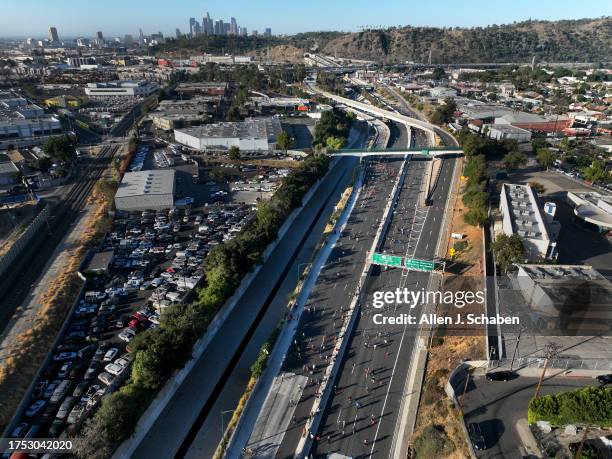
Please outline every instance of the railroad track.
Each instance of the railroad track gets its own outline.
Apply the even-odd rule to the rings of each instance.
[[[85,206],[87,200],[96,182],[101,177],[120,145],[105,145],[99,154],[86,169],[81,179],[73,185],[54,207],[48,228],[49,232],[45,235],[42,230],[40,236],[35,236],[31,244],[25,249],[13,268],[0,282],[0,322],[1,326],[0,333],[3,332],[10,319],[28,296],[55,250]]]

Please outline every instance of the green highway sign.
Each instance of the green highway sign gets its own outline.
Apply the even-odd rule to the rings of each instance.
[[[377,253],[373,253],[371,260],[373,264],[375,264],[393,267],[402,267],[402,257]]]
[[[425,149],[424,149],[420,151],[422,152],[421,153],[425,155],[429,155],[429,150]]]
[[[434,262],[430,261],[415,259],[406,258],[404,261],[404,267],[408,269],[418,270],[423,271],[434,271]]]

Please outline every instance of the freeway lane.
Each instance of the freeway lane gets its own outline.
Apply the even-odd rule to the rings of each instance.
[[[285,434],[276,456],[286,458],[293,457],[302,433],[303,426],[310,412],[321,382],[321,378],[328,361],[341,321],[355,288],[363,266],[365,254],[370,248],[386,202],[395,182],[402,160],[380,159],[376,161],[370,161],[367,169],[365,186],[361,193],[340,240],[330,255],[307,302],[294,345],[283,366],[283,372],[299,374],[309,378],[293,414],[293,421]]]
[[[406,277],[397,269],[387,271],[376,268],[369,281],[364,309],[351,340],[349,349],[334,395],[328,404],[315,447],[315,457],[335,452],[354,457],[388,457],[391,452],[398,421],[399,410],[404,394],[404,388],[417,330],[415,326],[375,325],[372,320],[372,296],[374,291],[385,291],[405,287],[411,290],[419,290],[428,286],[430,274],[412,271]],[[454,160],[444,160],[439,185],[433,194],[433,203],[426,211],[426,217],[423,223],[423,210],[415,210],[424,164],[417,161],[411,161],[405,187],[401,193],[391,227],[385,241],[385,250],[391,253],[425,259],[434,258],[452,174]],[[382,312],[387,316],[408,312],[407,306],[392,306]]]

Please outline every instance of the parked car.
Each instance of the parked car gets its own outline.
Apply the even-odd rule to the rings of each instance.
[[[54,420],[50,428],[49,429],[48,436],[51,438],[56,438],[59,436],[63,429],[65,425],[64,421],[60,419],[55,419],[57,420]]]
[[[604,375],[600,375],[596,378],[598,382],[602,385],[612,384],[612,374],[606,374]]]
[[[77,353],[75,352],[62,352],[60,353],[55,355],[53,358],[54,361],[61,361],[72,360],[77,358]]]
[[[489,381],[508,381],[514,379],[519,376],[515,372],[509,371],[496,371],[494,372],[490,372],[486,373],[486,379]]]
[[[50,403],[60,403],[60,402],[65,396],[67,394],[70,387],[71,381],[69,380],[63,380],[56,388],[53,393],[53,394],[50,399]]]
[[[26,411],[25,413],[25,417],[31,418],[39,414],[46,405],[48,403],[44,400],[38,400],[32,404]]]
[[[103,358],[104,363],[105,362],[109,362],[113,360],[117,354],[118,353],[118,349],[113,347],[113,348],[108,349]]]
[[[57,419],[62,419],[60,420],[66,419],[76,402],[76,398],[69,396],[64,401],[60,406],[60,407],[56,416]]]
[[[13,430],[10,435],[11,438],[22,438],[28,430],[29,426],[30,425],[26,422],[21,422],[23,423],[18,424]]]
[[[98,380],[107,386],[111,384],[114,380],[114,376],[106,372],[103,372],[98,375]]]
[[[57,375],[59,379],[65,379],[68,375],[69,374],[71,369],[72,369],[73,363],[71,362],[67,362],[62,365]]]
[[[470,439],[473,445],[476,450],[482,450],[486,449],[486,442],[481,430],[479,424],[475,423],[468,423],[468,432],[470,436]]]
[[[133,329],[129,328],[127,328],[119,334],[118,337],[122,340],[129,343],[136,335],[136,333]]]

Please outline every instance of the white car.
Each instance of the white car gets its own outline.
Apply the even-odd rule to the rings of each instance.
[[[118,353],[118,349],[116,348],[110,348],[105,354],[103,358],[104,363],[105,362],[109,362],[113,360],[117,354]]]
[[[133,339],[136,335],[136,333],[133,329],[127,328],[118,335],[119,339],[120,339],[128,343],[133,340]]]

